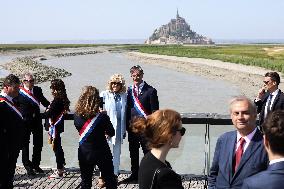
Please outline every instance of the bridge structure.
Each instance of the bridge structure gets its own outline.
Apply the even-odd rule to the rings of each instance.
[[[181,174],[182,179],[184,188],[196,188],[200,189],[207,188],[207,177],[209,173],[210,167],[211,152],[210,145],[211,142],[210,131],[214,125],[233,125],[229,115],[222,115],[214,113],[182,113],[182,122],[185,127],[190,124],[198,124],[205,125],[204,130],[204,157],[203,174],[195,175],[197,174]],[[14,188],[64,188],[62,189],[80,188],[81,181],[79,168],[67,168],[63,178],[59,179],[50,180],[47,175],[52,172],[52,168],[44,168],[45,174],[40,174],[32,177],[25,175],[25,169],[21,166],[17,166],[15,175],[14,184]],[[124,179],[129,176],[130,172],[128,171],[121,171],[121,172],[118,178],[119,184],[118,188],[139,188],[138,184],[124,184],[120,182]],[[95,169],[93,177],[93,188],[98,188],[97,184],[99,176],[99,171]],[[65,115],[64,118],[66,120],[73,120],[73,114],[71,113]],[[44,118],[43,114],[42,116],[43,120]]]

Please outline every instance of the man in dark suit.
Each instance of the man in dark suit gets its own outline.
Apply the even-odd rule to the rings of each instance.
[[[260,89],[257,96],[255,100],[255,103],[257,107],[257,112],[260,113],[259,116],[259,125],[261,126],[264,121],[264,120],[269,113],[276,110],[284,110],[284,95],[278,87],[278,86],[280,82],[280,77],[278,73],[276,72],[269,72],[265,74],[263,82],[264,82],[264,86]]]
[[[128,133],[129,148],[131,161],[131,169],[132,173],[131,176],[125,179],[124,182],[137,182],[138,178],[139,162],[139,149],[141,144],[144,155],[149,151],[146,145],[145,139],[140,135],[133,133],[131,127],[131,122],[137,117],[145,117],[159,109],[159,103],[156,89],[146,83],[143,79],[143,69],[138,65],[134,66],[130,69],[130,73],[133,80],[133,85],[128,88],[127,105],[127,123],[126,125]]]
[[[208,178],[209,184],[209,188],[241,188],[244,179],[261,171],[267,169],[268,159],[267,154],[263,145],[263,136],[256,126],[256,109],[253,103],[247,97],[236,97],[231,101],[230,108],[231,118],[236,131],[227,132],[218,138],[216,146],[210,174]]]
[[[4,80],[3,85],[3,89],[0,95],[0,115],[1,113],[0,120],[0,189],[13,189],[13,179],[15,171],[17,159],[22,146],[23,134],[24,127],[23,126],[23,118],[21,113],[18,109],[17,105],[12,100],[18,95],[20,82],[19,78],[14,75],[10,74]]]
[[[264,137],[264,145],[269,157],[270,162],[268,169],[244,180],[242,189],[278,189],[284,187],[284,110],[277,110],[268,115],[263,125]]]
[[[43,131],[42,120],[40,116],[40,104],[47,108],[49,104],[49,102],[44,96],[40,87],[34,85],[35,80],[32,74],[26,73],[23,77],[23,85],[20,89],[20,94],[18,97],[19,104],[23,115],[24,121],[25,130],[24,139],[24,145],[22,151],[22,161],[28,175],[35,175],[35,172],[40,173],[44,173],[42,169],[39,167],[41,159],[41,153],[43,145]],[[29,160],[29,148],[30,138],[31,132],[33,135],[33,150],[32,161]]]

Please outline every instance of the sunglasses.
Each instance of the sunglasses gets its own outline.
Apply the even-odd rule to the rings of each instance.
[[[267,85],[270,81],[263,81],[263,83]]]
[[[175,131],[179,131],[182,137],[185,133],[186,131],[187,130],[183,127],[178,129]]]
[[[33,80],[35,79],[30,79],[32,80],[24,80],[24,82],[30,82],[30,83],[35,81]]]
[[[121,85],[121,83],[119,82],[111,82],[112,85]]]

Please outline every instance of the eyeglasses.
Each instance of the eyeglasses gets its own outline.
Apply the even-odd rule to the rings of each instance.
[[[182,137],[185,133],[186,131],[187,130],[183,127],[180,128],[175,131],[179,131]]]
[[[24,82],[30,82],[30,83],[35,81],[33,80],[35,79],[30,79],[32,80],[24,80]]]
[[[121,83],[119,82],[111,82],[111,85],[121,85]]]

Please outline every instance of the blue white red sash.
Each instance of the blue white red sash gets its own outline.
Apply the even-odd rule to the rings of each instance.
[[[57,119],[53,122],[52,121],[50,117],[49,119],[49,123],[50,125],[48,133],[49,137],[49,144],[55,144],[53,143],[56,136],[56,127],[63,119],[64,113],[65,111],[61,113]]]
[[[148,114],[147,113],[145,109],[142,105],[137,96],[137,93],[136,93],[134,85],[132,85],[131,88],[131,95],[133,100],[134,106],[134,107],[136,110],[140,115],[145,117],[146,118]]]
[[[22,118],[20,119],[23,119],[23,117],[19,110],[17,108],[14,104],[14,103],[9,101],[8,99],[4,97],[0,97],[0,102],[5,102],[9,107],[13,109],[13,112],[14,110],[17,114],[18,115]]]
[[[20,87],[20,89],[19,93],[31,100],[31,101],[39,106],[40,106],[40,103],[37,99],[31,92],[27,90],[23,87]]]
[[[80,135],[79,139],[79,143],[80,145],[84,143],[87,138],[91,133],[98,123],[99,122],[101,113],[98,113],[95,117],[91,118],[86,121],[81,129],[80,128],[79,135]]]

